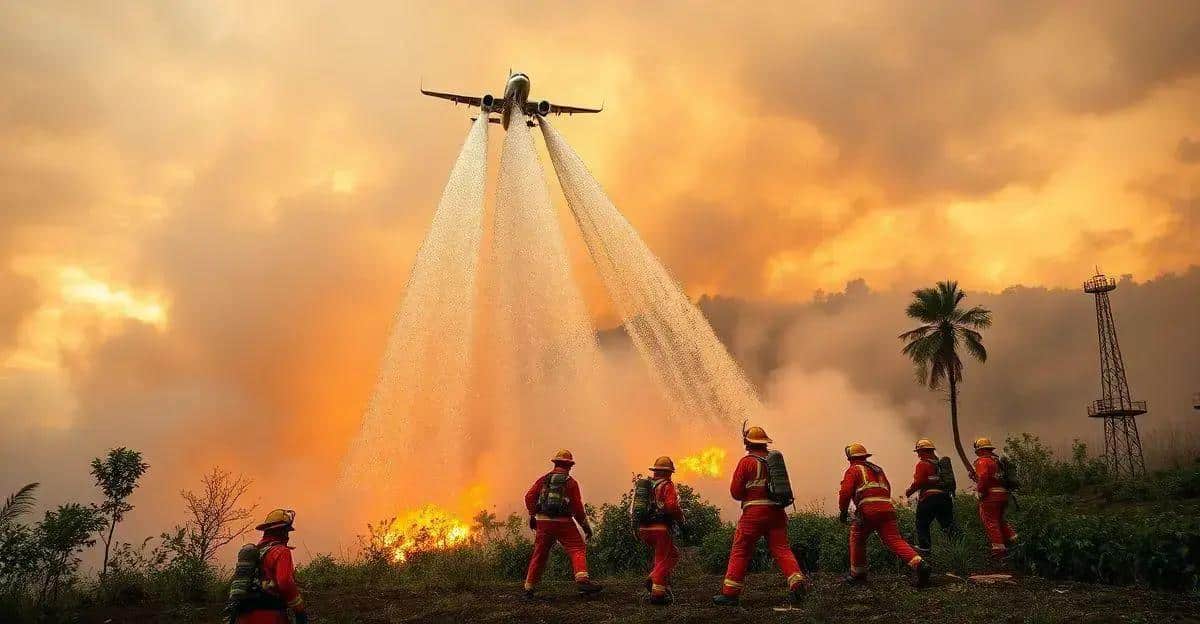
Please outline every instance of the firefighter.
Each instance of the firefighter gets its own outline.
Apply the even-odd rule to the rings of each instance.
[[[915,443],[914,451],[919,456],[915,467],[913,481],[906,491],[906,498],[918,494],[918,501],[915,514],[916,518],[917,550],[922,556],[927,557],[931,554],[931,539],[930,530],[935,518],[945,534],[953,536],[958,532],[954,514],[953,493],[940,477],[935,446],[931,440],[922,438]]]
[[[732,497],[741,503],[742,511],[735,532],[727,568],[721,592],[713,597],[713,603],[722,606],[737,606],[743,587],[744,577],[759,538],[766,536],[769,551],[787,581],[789,602],[799,603],[807,591],[807,579],[790,547],[787,532],[787,517],[783,508],[768,497],[765,459],[768,453],[767,445],[772,442],[762,427],[748,428],[743,436],[747,453],[738,463],[731,480],[730,491]]]
[[[1008,548],[1015,542],[1017,535],[1013,528],[1005,519],[1005,512],[1011,495],[999,476],[999,459],[995,453],[995,447],[988,437],[980,437],[975,440],[973,445],[977,456],[973,466],[977,492],[979,497],[979,515],[990,545],[990,553],[994,561],[1001,562],[1005,560],[1008,554]]]
[[[263,522],[254,528],[264,533],[256,546],[261,554],[259,568],[261,587],[266,599],[258,601],[248,609],[238,614],[236,620],[237,624],[289,624],[287,610],[291,609],[297,624],[306,624],[308,620],[303,599],[295,580],[294,567],[291,551],[294,547],[288,546],[289,535],[294,529],[295,511],[276,508],[268,514]]]
[[[884,545],[909,566],[913,573],[914,586],[925,586],[929,583],[930,565],[903,539],[898,528],[896,513],[891,500],[890,484],[883,470],[866,459],[871,456],[862,444],[855,442],[845,447],[845,454],[849,464],[844,474],[839,493],[839,520],[844,523],[848,522],[848,508],[851,501],[855,503],[855,517],[849,531],[850,572],[844,580],[852,584],[866,581],[867,570],[866,540],[872,532],[877,532]]]
[[[590,580],[587,568],[585,543],[576,526],[576,521],[589,541],[592,536],[592,529],[586,517],[578,483],[569,473],[575,463],[571,451],[563,449],[557,452],[551,460],[554,466],[553,470],[535,481],[525,495],[525,505],[529,514],[529,525],[536,533],[533,552],[528,568],[523,590],[527,598],[534,598],[534,589],[541,576],[551,549],[556,541],[562,544],[570,559],[579,592],[584,595],[591,595],[599,592],[604,588]]]
[[[653,475],[653,498],[655,502],[656,517],[638,526],[638,537],[654,550],[653,567],[647,580],[650,595],[649,602],[656,605],[663,605],[671,603],[670,584],[670,576],[679,559],[679,552],[672,535],[672,528],[675,527],[682,531],[683,515],[672,475],[675,469],[672,459],[666,455],[658,458],[650,469]]]

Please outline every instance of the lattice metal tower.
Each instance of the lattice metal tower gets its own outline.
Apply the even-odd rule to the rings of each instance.
[[[1097,316],[1100,359],[1101,387],[1102,398],[1088,405],[1088,416],[1103,419],[1105,430],[1105,452],[1107,463],[1113,474],[1120,476],[1137,476],[1145,474],[1145,464],[1135,417],[1147,412],[1146,401],[1131,401],[1122,355],[1119,346],[1108,294],[1116,288],[1116,281],[1098,272],[1083,284],[1083,291],[1094,296]]]

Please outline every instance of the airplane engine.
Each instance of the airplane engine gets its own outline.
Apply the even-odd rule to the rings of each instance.
[[[481,104],[481,108],[485,111],[491,111],[496,103],[494,96],[490,94],[485,94],[482,98]]]
[[[549,114],[551,110],[551,104],[548,100],[543,100],[538,102],[536,110],[538,115],[545,116]]]

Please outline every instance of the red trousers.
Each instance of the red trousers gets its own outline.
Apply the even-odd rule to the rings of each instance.
[[[786,578],[789,588],[804,581],[805,577],[790,547],[787,532],[787,516],[783,509],[775,505],[754,505],[745,507],[736,527],[722,592],[728,596],[738,596],[743,588],[743,580],[759,538],[766,536],[768,548],[779,569]]]
[[[586,547],[572,517],[547,519],[539,517],[536,523],[536,533],[533,552],[526,575],[525,588],[532,589],[540,579],[551,549],[556,541],[561,543],[570,558],[576,582],[582,582],[589,579],[586,560]]]
[[[237,624],[290,624],[290,619],[286,612],[277,610],[254,610],[239,614],[236,620]]]
[[[653,566],[649,576],[651,583],[651,594],[655,596],[665,595],[670,584],[670,576],[679,559],[679,552],[666,525],[656,524],[638,528],[638,534],[641,540],[653,548]]]
[[[991,547],[991,554],[996,557],[1002,557],[1007,554],[1007,547],[1016,540],[1017,535],[1013,528],[1005,519],[1005,514],[1009,498],[1007,492],[989,492],[979,503],[979,515],[986,534]]]
[[[867,540],[872,532],[876,532],[887,548],[912,568],[923,560],[902,537],[898,528],[896,514],[890,503],[869,503],[858,510],[858,518],[851,524],[849,536],[850,571],[853,576],[865,575],[867,571]]]

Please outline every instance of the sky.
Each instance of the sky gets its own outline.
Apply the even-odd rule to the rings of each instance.
[[[1,487],[43,480],[47,500],[87,492],[86,460],[118,444],[146,449],[152,465],[141,504],[177,508],[178,490],[215,463],[253,474],[260,486],[315,505],[295,484],[320,479],[339,461],[371,391],[388,328],[417,249],[469,124],[466,110],[417,95],[417,87],[500,95],[509,68],[530,74],[534,99],[605,108],[603,114],[554,120],[614,200],[690,295],[732,298],[766,310],[826,309],[827,325],[787,327],[893,337],[905,292],[948,277],[988,302],[1038,292],[1064,313],[1041,318],[1018,305],[996,323],[1014,336],[1054,337],[1063,333],[1050,320],[1090,327],[1088,301],[1074,290],[1096,269],[1129,276],[1114,296],[1153,291],[1162,313],[1117,322],[1195,325],[1200,219],[1200,6],[1193,2],[918,2],[713,4],[605,2],[554,3],[145,3],[6,3],[0,6],[0,403]],[[779,386],[795,393],[839,384],[889,405],[895,393],[863,381],[872,368],[852,360],[826,365],[831,355],[795,337],[775,354],[779,370],[805,370],[805,378]],[[617,323],[577,233],[565,230],[576,275],[598,327]],[[828,313],[829,297],[869,292],[880,315]],[[1020,394],[1039,378],[1025,366],[996,367],[995,387]],[[1195,371],[1195,331],[1160,345]],[[763,318],[748,315],[725,336],[762,335]],[[883,410],[904,430],[932,418]],[[1070,361],[1086,362],[1088,343],[1075,340]],[[1182,393],[1189,380],[1178,379],[1161,396]],[[752,354],[733,348],[745,366],[756,369]]]

